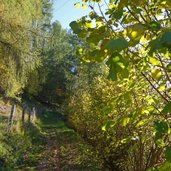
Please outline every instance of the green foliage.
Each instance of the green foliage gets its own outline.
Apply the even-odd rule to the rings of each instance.
[[[80,86],[71,98],[69,102],[69,111],[71,121],[76,128],[91,141],[92,140],[98,139],[98,143],[93,141],[91,142],[97,147],[97,151],[107,158],[114,162],[116,155],[118,160],[115,164],[111,162],[111,166],[116,165],[121,166],[120,170],[146,170],[157,165],[163,165],[163,169],[168,168],[164,162],[164,150],[169,145],[170,139],[170,121],[169,116],[171,112],[170,107],[171,92],[170,53],[170,9],[171,5],[170,1],[141,1],[117,0],[107,2],[99,1],[88,1],[82,0],[82,2],[91,7],[92,11],[90,12],[89,16],[85,16],[70,24],[72,30],[79,37],[85,39],[87,43],[87,47],[79,50],[81,58],[86,62],[105,62],[109,69],[101,67],[108,76],[109,80],[114,80],[113,87],[108,84],[102,88],[103,82],[107,82],[103,76],[102,80],[99,84],[97,80],[89,86],[92,88],[87,91],[86,88]],[[117,156],[116,150],[121,142],[125,156]],[[115,145],[111,146],[108,144],[107,148],[107,152],[100,150],[105,148],[104,141],[107,145],[108,141]],[[157,153],[149,157],[155,150]],[[93,7],[90,3],[94,3]],[[102,94],[106,91],[106,95]],[[97,146],[101,144],[101,148]],[[83,74],[81,79],[84,79]],[[100,135],[98,137],[93,135]],[[125,162],[118,162],[122,160]],[[94,124],[97,128],[93,127]],[[98,90],[98,93],[94,93]],[[143,156],[138,158],[137,156]],[[112,155],[113,159],[110,158]]]
[[[171,162],[171,147],[167,147],[167,149],[165,151],[165,157],[167,161]]]
[[[171,102],[169,102],[169,103],[165,105],[162,111],[163,114],[166,114],[171,112]]]
[[[106,48],[107,49],[112,51],[116,51],[117,52],[123,50],[128,47],[128,44],[126,40],[122,38],[117,38],[119,39],[112,39],[107,43]]]
[[[50,25],[51,25],[51,17],[52,3],[48,0],[42,0],[44,1],[36,0],[30,0],[32,1],[25,0],[21,2],[16,0],[12,1],[2,1],[0,4],[1,9],[0,14],[1,31],[0,36],[0,58],[1,62],[0,69],[0,79],[1,77],[0,86],[0,93],[5,96],[12,97],[20,96],[25,88],[32,94],[36,94],[41,87],[40,84],[45,80],[43,79],[41,80],[38,73],[41,65],[42,67],[42,58],[43,56],[42,51],[45,49]],[[29,83],[32,82],[32,84]]]
[[[26,160],[27,156],[27,151],[30,150],[31,146],[31,140],[28,136],[21,134],[15,133],[11,133],[7,135],[4,135],[3,140],[1,138],[0,143],[0,148],[1,154],[0,158],[1,162],[1,169],[7,170],[11,170],[15,168],[17,166],[23,165]]]
[[[70,77],[75,74],[76,70],[76,64],[79,59],[76,58],[76,49],[82,45],[82,42],[77,38],[73,35],[62,28],[59,22],[55,21],[50,28],[49,34],[51,38],[51,39],[48,43],[47,41],[47,46],[44,50],[44,55],[42,58],[42,65],[39,69],[38,75],[39,79],[44,80],[42,83],[40,89],[38,86],[38,90],[37,93],[33,93],[33,95],[36,95],[39,100],[43,102],[46,102],[50,104],[61,104],[64,100],[65,96],[66,84]],[[28,86],[28,91],[30,88],[30,86]],[[30,83],[32,87],[32,82],[30,82]],[[32,94],[30,91],[28,93]],[[35,77],[32,78],[35,79]]]
[[[33,48],[32,42],[35,37],[37,33],[36,27],[33,23],[38,21],[41,14],[41,1],[37,0],[29,1],[26,0],[21,2],[17,1],[1,1],[1,8],[2,6],[0,20],[1,25],[0,44],[0,54],[1,64],[0,68],[1,72],[1,77],[0,88],[2,93],[8,96],[12,96],[13,97],[20,93],[26,82],[28,73],[34,69],[39,63],[37,56],[37,52]]]
[[[101,76],[97,76],[91,80],[87,86],[86,82],[85,77],[82,76],[87,73],[77,71],[79,72],[80,80],[76,80],[75,86],[73,88],[72,92],[72,96],[70,96],[68,107],[65,106],[66,113],[68,113],[68,117],[71,124],[75,129],[95,147],[99,156],[103,158],[104,167],[109,169],[113,168],[117,169],[122,170],[126,167],[132,170],[132,165],[129,164],[133,162],[137,163],[134,167],[139,167],[137,160],[141,159],[137,157],[141,154],[146,160],[143,162],[149,162],[147,158],[149,154],[149,150],[153,145],[151,139],[155,138],[153,134],[153,128],[149,125],[156,119],[155,116],[150,116],[147,110],[146,112],[144,108],[148,106],[150,111],[156,112],[150,105],[154,104],[153,100],[150,102],[148,98],[139,97],[138,94],[145,90],[145,86],[143,89],[139,89],[138,85],[130,86],[130,82],[126,80],[124,84],[125,85],[115,86],[115,83],[110,81],[105,78],[107,73]],[[149,144],[143,148],[143,153],[138,147],[142,145]],[[125,93],[128,88],[130,91],[129,93]],[[77,91],[74,89],[77,84]],[[83,80],[81,82],[81,78],[84,78],[84,83]],[[135,94],[134,89],[138,90]],[[142,99],[145,103],[141,104]],[[141,131],[146,129],[146,132]],[[146,118],[148,115],[148,119]]]
[[[77,34],[77,32],[78,34],[81,30],[77,22],[75,21],[74,21],[70,23],[70,27],[72,28],[73,32]]]

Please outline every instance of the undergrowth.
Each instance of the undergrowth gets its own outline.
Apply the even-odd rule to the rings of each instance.
[[[38,113],[36,123],[28,123],[22,124],[20,120],[15,119],[12,129],[8,130],[8,118],[5,114],[2,118],[2,114],[0,114],[0,171],[21,171],[26,170],[30,171],[45,170],[54,170],[54,168],[59,167],[63,171],[73,170],[78,171],[101,171],[101,165],[100,161],[95,154],[90,146],[84,142],[82,138],[73,130],[67,127],[67,126],[61,115],[53,111],[44,110],[42,113]]]
[[[17,169],[21,168],[25,168],[37,165],[39,161],[38,162],[39,158],[36,154],[43,149],[41,149],[41,135],[39,129],[34,125],[29,124],[31,125],[26,124],[21,130],[22,131],[18,132],[15,130],[13,130],[9,132],[5,132],[1,133],[0,142],[0,170],[5,171],[17,170]],[[38,145],[38,146],[35,145],[39,144]]]

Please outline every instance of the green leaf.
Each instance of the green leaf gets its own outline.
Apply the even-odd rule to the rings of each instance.
[[[99,34],[97,33],[91,32],[87,38],[86,39],[87,42],[90,43],[94,43],[96,46],[99,42],[101,37],[97,35]]]
[[[123,69],[125,68],[125,65],[121,62],[117,62],[117,65]]]
[[[110,68],[108,78],[109,80],[116,81],[117,79],[117,67],[116,63],[112,62],[110,66]]]
[[[129,70],[127,69],[128,63],[128,61],[123,58],[119,53],[113,53],[106,63],[109,67],[110,68],[109,72],[108,79],[115,81],[117,80],[117,77],[122,78],[120,79],[127,78],[129,77]]]
[[[158,65],[159,64],[159,60],[153,57],[151,57],[150,56],[149,61],[152,65]]]
[[[121,125],[125,127],[130,121],[130,118],[128,117],[124,117],[126,118],[123,118]]]
[[[126,49],[128,46],[128,42],[123,38],[119,38],[117,39],[112,39],[107,43],[106,47],[108,50],[115,51],[120,51]]]
[[[119,62],[122,57],[119,53],[113,53],[109,58],[107,62],[105,63],[109,66],[109,68],[112,63],[116,63]]]
[[[171,31],[168,31],[166,32],[162,35],[161,40],[162,45],[166,47],[170,47],[171,45]]]
[[[129,137],[127,138],[125,138],[120,141],[122,143],[120,144],[125,144],[129,142],[130,142],[131,138]]]
[[[165,84],[161,84],[158,88],[159,91],[163,91],[167,88],[165,88]]]
[[[171,112],[171,102],[167,103],[169,104],[166,104],[162,111],[163,114],[167,114]]]
[[[118,55],[116,56],[113,58],[112,57],[113,62],[117,62],[120,61],[120,56]]]
[[[109,16],[113,19],[117,19],[117,20],[121,18],[123,15],[123,10],[119,10],[112,12],[113,13]]]
[[[70,26],[74,33],[77,34],[81,32],[81,30],[78,23],[76,21],[72,21],[70,24]]]
[[[149,120],[142,120],[138,122],[136,126],[137,128],[142,126],[146,124],[148,121]]]
[[[165,67],[170,70],[171,68],[171,63],[170,63]]]
[[[117,53],[113,53],[106,63],[109,67],[110,68],[108,78],[109,79],[113,81],[116,81],[117,79],[117,72],[119,65],[118,67],[117,62],[119,62],[121,57],[121,55]]]
[[[89,16],[92,20],[97,18],[98,17],[96,13],[95,12],[91,12],[90,11]]]
[[[163,139],[158,139],[157,138],[156,143],[159,148],[161,148],[165,146],[165,143]]]
[[[162,72],[158,69],[155,68],[151,70],[151,74],[153,78],[154,79],[159,81],[162,77]]]
[[[104,51],[103,51],[96,49],[97,50],[92,50],[94,51],[90,52],[90,56],[92,60],[92,61],[101,62],[104,60],[105,54],[104,56]]]
[[[121,71],[120,70],[120,74],[122,78],[128,78],[129,76],[129,70],[125,68]]]
[[[165,151],[165,157],[167,161],[171,162],[171,147],[167,147]]]
[[[156,121],[154,122],[156,131],[162,134],[163,133],[168,133],[169,129],[168,123],[165,121]]]
[[[161,41],[160,43],[160,38],[155,38],[157,39],[152,40],[149,42],[149,46],[148,47],[150,48],[149,55],[152,56],[154,52],[157,52],[155,51],[161,48],[161,43],[160,45]]]
[[[160,50],[165,47],[170,49],[171,47],[171,31],[167,31],[165,32],[159,37],[154,40],[150,41],[149,44],[150,49],[149,54],[152,55],[154,51],[155,53],[157,49],[158,51],[160,48]]]
[[[154,29],[152,30],[157,30],[161,28],[160,24],[158,23],[159,22],[153,21],[149,23],[150,28]]]
[[[117,123],[114,121],[108,121],[103,127],[102,125],[102,130],[105,131],[111,127],[112,127]]]
[[[106,125],[105,125],[103,126],[102,127],[102,131],[106,131]]]

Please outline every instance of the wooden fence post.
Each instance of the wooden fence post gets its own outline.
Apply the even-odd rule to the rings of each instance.
[[[28,112],[28,121],[30,124],[31,119],[32,109],[30,108]]]
[[[13,125],[13,122],[15,111],[16,106],[13,104],[11,110],[9,122],[10,129]]]
[[[35,107],[32,108],[33,120],[33,124],[35,122],[36,116],[36,111]]]
[[[22,106],[22,123],[24,123],[25,117],[26,105],[24,103]]]

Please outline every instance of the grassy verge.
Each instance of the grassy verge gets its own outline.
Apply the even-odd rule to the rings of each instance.
[[[37,119],[35,124],[30,123],[26,123],[22,125],[20,119],[16,119],[21,117],[21,111],[19,107],[16,113],[14,125],[10,132],[7,132],[7,127],[8,119],[10,111],[10,105],[6,106],[6,112],[2,111],[0,114],[0,171],[37,171],[41,170],[46,171],[52,170],[67,171],[72,170],[77,171],[95,171],[101,170],[101,163],[95,154],[90,146],[84,142],[80,136],[73,130],[68,128],[63,120],[61,115],[50,110],[43,108],[38,112]],[[5,106],[3,103],[1,106]]]
[[[0,171],[11,171],[16,170],[20,168],[26,168],[32,166],[33,166],[38,162],[38,158],[34,156],[36,152],[37,154],[39,150],[40,152],[40,146],[36,146],[36,145],[34,141],[39,143],[38,140],[41,136],[40,129],[36,125],[25,123],[23,126],[21,123],[21,109],[18,105],[14,116],[14,123],[12,128],[10,130],[9,127],[8,123],[9,121],[9,117],[11,109],[11,104],[0,101]],[[27,115],[25,119],[27,120]]]

